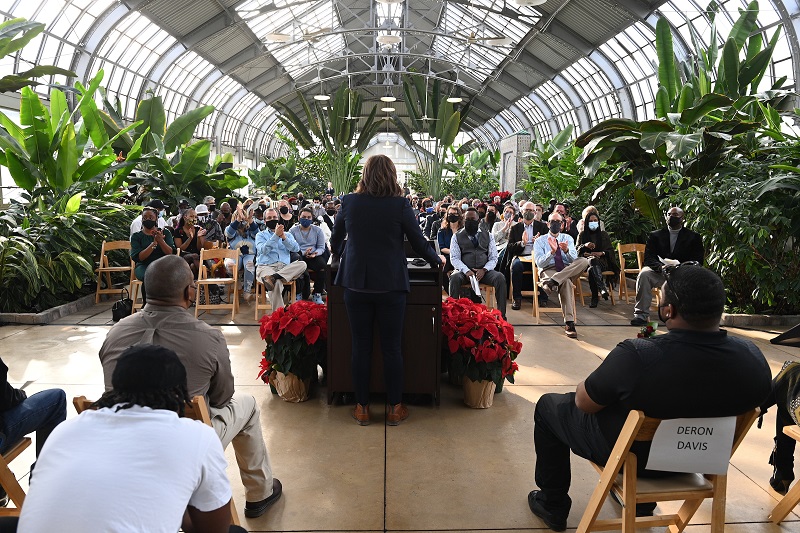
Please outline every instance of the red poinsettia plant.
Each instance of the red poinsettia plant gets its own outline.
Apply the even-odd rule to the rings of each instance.
[[[310,378],[317,373],[317,365],[323,363],[323,359],[326,355],[327,341],[327,306],[303,300],[274,311],[261,318],[260,335],[267,343],[260,366],[259,378],[268,383],[271,372],[276,371],[285,374],[291,373],[302,379]]]
[[[519,369],[515,360],[522,348],[522,343],[515,339],[513,326],[503,319],[498,309],[490,310],[484,305],[476,303],[467,298],[456,299],[448,298],[442,305],[442,330],[445,349],[451,354],[450,371],[459,376],[466,376],[473,381],[492,380],[498,387],[505,379],[514,384],[514,374]]]
[[[489,197],[490,201],[494,201],[493,200],[496,196],[500,196],[501,200],[501,203],[503,203],[510,199],[512,195],[512,193],[508,191],[494,191],[489,194]]]

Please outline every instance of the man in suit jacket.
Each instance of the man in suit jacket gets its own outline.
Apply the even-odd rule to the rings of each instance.
[[[652,300],[652,289],[663,285],[665,279],[662,273],[662,264],[659,258],[676,260],[682,263],[689,261],[696,261],[702,265],[704,258],[704,249],[701,236],[697,233],[685,228],[685,215],[683,209],[676,207],[671,207],[666,214],[666,219],[668,227],[651,233],[646,245],[643,269],[637,277],[636,288],[636,301],[634,309],[634,316],[630,324],[634,326],[644,326],[648,322],[649,312]]]
[[[506,254],[511,258],[511,278],[513,289],[512,309],[517,310],[521,308],[523,272],[531,270],[531,263],[524,263],[519,260],[519,256],[531,255],[533,251],[533,243],[536,238],[549,232],[548,226],[542,222],[535,220],[535,204],[527,201],[522,207],[522,220],[513,226],[510,231]]]

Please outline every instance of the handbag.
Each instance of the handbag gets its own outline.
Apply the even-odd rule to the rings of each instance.
[[[123,288],[121,292],[121,298],[112,305],[112,320],[116,322],[132,314],[133,308],[133,300],[129,296],[127,289]]]

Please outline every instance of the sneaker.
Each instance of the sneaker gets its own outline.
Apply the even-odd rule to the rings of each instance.
[[[647,318],[646,318],[639,316],[635,316],[629,323],[633,326],[641,327],[647,325],[648,321]]]
[[[256,502],[246,502],[245,506],[244,513],[247,518],[255,518],[264,514],[268,508],[280,498],[282,494],[282,484],[277,478],[273,478],[273,491],[271,495],[263,500]]]
[[[312,302],[316,304],[322,305],[326,304],[325,303],[322,298],[322,295],[318,293],[314,293],[313,295],[312,293]]]
[[[571,321],[566,323],[565,328],[565,333],[568,338],[577,338],[577,334],[574,322]]]
[[[567,524],[567,519],[569,512],[568,506],[566,512],[547,509],[541,498],[539,489],[529,492],[528,499],[528,503],[530,510],[546,524],[551,530],[559,532],[565,531]]]

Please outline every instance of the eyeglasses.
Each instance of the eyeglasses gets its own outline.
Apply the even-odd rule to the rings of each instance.
[[[680,305],[680,302],[676,292],[669,284],[670,278],[675,272],[679,268],[683,266],[700,266],[700,263],[697,261],[688,261],[675,265],[665,265],[662,270],[666,282],[666,286],[670,288],[670,293],[675,299],[675,304]]]

